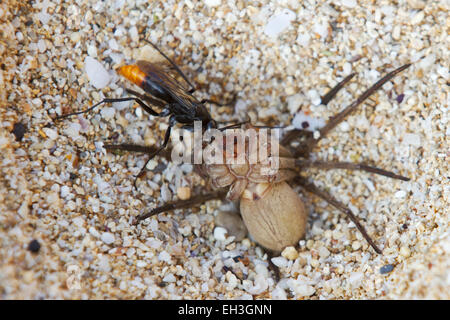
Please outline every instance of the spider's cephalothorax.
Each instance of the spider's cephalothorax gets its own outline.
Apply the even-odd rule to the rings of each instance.
[[[250,124],[246,124],[237,129],[223,131],[223,135],[221,139],[216,139],[208,146],[213,150],[220,150],[222,153],[220,157],[214,157],[215,162],[211,163],[210,159],[204,159],[203,170],[211,180],[212,185],[216,188],[222,188],[229,187],[229,191],[227,195],[227,199],[232,200],[238,200],[242,196],[255,199],[259,198],[269,189],[272,184],[293,178],[296,174],[294,170],[294,164],[291,153],[284,147],[279,145],[279,141],[267,134],[267,130],[263,130]]]

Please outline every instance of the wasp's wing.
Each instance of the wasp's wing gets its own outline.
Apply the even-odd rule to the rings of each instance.
[[[193,108],[200,103],[193,95],[188,92],[189,89],[183,86],[173,75],[174,70],[166,64],[162,63],[158,64],[153,63],[144,60],[140,60],[136,63],[140,70],[146,74],[150,79],[152,81],[156,83],[162,87],[183,107],[188,108],[192,112],[192,108]],[[189,112],[188,110],[185,111]]]

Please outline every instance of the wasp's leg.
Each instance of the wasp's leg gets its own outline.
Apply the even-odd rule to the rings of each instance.
[[[299,159],[294,161],[297,167],[303,168],[312,167],[326,170],[335,169],[358,170],[365,171],[392,178],[401,180],[405,181],[409,181],[411,179],[394,173],[383,169],[359,163],[339,162],[335,162],[317,161],[301,160]]]
[[[335,198],[328,193],[317,188],[313,183],[308,183],[304,178],[298,177],[293,180],[297,183],[305,190],[321,198],[342,212],[347,215],[364,237],[367,241],[378,254],[381,254],[382,252],[367,233],[364,227],[359,223],[358,218],[354,215],[352,211],[343,204],[335,199]]]
[[[66,114],[56,117],[55,120],[57,120],[68,117],[81,114],[86,113],[92,110],[98,106],[105,103],[121,102],[134,100],[136,102],[142,107],[149,113],[154,116],[160,116],[160,113],[159,113],[155,111],[144,103],[142,100],[136,97],[127,97],[125,98],[107,98],[95,104],[89,108],[85,110],[77,112]]]
[[[193,197],[187,200],[180,200],[172,202],[167,203],[148,212],[137,217],[136,220],[136,224],[141,221],[147,218],[160,213],[165,212],[172,211],[172,210],[189,208],[193,207],[198,206],[210,200],[221,199],[221,200],[225,199],[228,190],[219,190],[214,192],[198,195]]]
[[[316,138],[312,137],[308,138],[302,145],[295,157],[308,157],[313,147],[333,129],[339,124],[351,113],[361,104],[368,98],[376,91],[381,88],[384,84],[390,80],[396,75],[404,70],[412,64],[406,64],[401,67],[389,73],[379,80],[372,86],[368,89],[351,104],[339,113],[333,117],[331,117],[327,124],[319,130],[320,135]]]

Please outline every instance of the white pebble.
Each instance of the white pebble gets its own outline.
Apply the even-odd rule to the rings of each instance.
[[[37,45],[39,52],[43,53],[44,52],[47,50],[47,46],[46,45],[45,40],[42,39],[38,41]]]
[[[266,278],[269,277],[269,273],[267,267],[265,265],[261,264],[257,264],[256,266],[255,264],[255,271],[257,274],[261,274],[262,276]]]
[[[414,25],[419,24],[423,19],[425,14],[424,11],[419,11],[418,13],[414,15],[414,16],[410,21],[411,24]]]
[[[308,47],[310,42],[311,36],[307,33],[303,33],[305,34],[299,34],[298,38],[297,36],[297,41],[299,44],[300,45],[304,47]]]
[[[80,136],[81,126],[80,124],[75,122],[71,122],[68,126],[64,131],[65,134],[73,139],[77,138]]]
[[[404,246],[402,246],[399,251],[400,255],[406,258],[410,256],[411,252],[409,248]]]
[[[108,41],[108,45],[111,50],[118,51],[119,49],[119,47],[117,41],[113,38]]]
[[[278,36],[278,35],[290,26],[291,22],[291,21],[295,20],[296,16],[296,14],[292,11],[288,9],[284,9],[280,14],[275,15],[271,17],[265,27],[264,32],[267,36],[274,37]]]
[[[214,230],[214,238],[219,241],[222,241],[226,240],[226,236],[225,235],[227,234],[227,230],[224,228],[220,227],[216,227]]]
[[[397,191],[395,194],[395,197],[398,198],[404,198],[406,195],[406,191],[402,190],[399,190],[401,191]]]
[[[329,31],[329,26],[328,21],[325,21],[321,23],[316,22],[312,30],[316,33],[319,34],[322,39],[323,39],[327,38]]]
[[[362,272],[352,272],[349,278],[348,277],[349,284],[350,282],[351,287],[355,288],[360,286],[364,275]]]
[[[268,284],[266,278],[261,274],[257,274],[254,281],[254,286],[252,287],[247,290],[250,294],[256,295],[260,294],[265,291],[268,287]]]
[[[143,116],[142,108],[138,107],[135,112],[137,117],[140,118]]]
[[[90,57],[95,58],[97,57],[97,49],[96,47],[92,45],[88,45],[87,48],[87,52]]]
[[[352,244],[352,249],[355,250],[355,251],[360,249],[361,247],[361,242],[357,241],[353,241]]]
[[[150,160],[147,164],[146,168],[149,170],[151,170],[155,169],[158,164],[158,162],[157,161],[152,159],[153,160]]]
[[[318,250],[319,256],[322,258],[326,258],[330,255],[330,251],[325,247],[320,247]]]
[[[216,7],[220,5],[221,5],[221,0],[205,0],[204,2],[206,6],[211,7]]]
[[[44,128],[42,129],[47,136],[52,140],[57,140],[55,139],[59,136],[58,135],[57,131],[54,130],[50,128]]]
[[[313,295],[315,293],[315,289],[310,285],[303,284],[296,286],[294,288],[295,293],[301,297],[304,297]]]
[[[134,26],[130,28],[129,33],[132,40],[137,42],[138,40],[139,42],[139,34],[137,29],[136,26]]]
[[[34,105],[39,107],[40,106],[43,104],[41,99],[40,98],[36,98],[31,101]]]
[[[398,25],[396,25],[393,30],[392,35],[393,39],[398,40],[400,39],[401,31],[401,27]]]
[[[420,146],[421,144],[421,140],[419,135],[415,134],[408,133],[403,136],[403,141],[404,143],[409,145]]]
[[[299,108],[302,102],[302,95],[298,94],[295,94],[290,96],[286,99],[288,104],[288,108],[291,114],[296,113]]]
[[[106,86],[110,81],[110,76],[106,69],[104,68],[102,64],[95,59],[89,56],[85,58],[85,70],[87,74],[89,80],[92,85],[98,89],[100,89]]]
[[[105,272],[110,272],[111,270],[111,268],[108,256],[104,255],[101,255],[98,260],[98,266],[100,271]]]
[[[276,266],[280,268],[285,267],[287,266],[288,260],[286,258],[282,257],[275,257],[271,259],[272,263]]]
[[[449,69],[446,67],[439,66],[437,69],[437,73],[443,78],[446,80],[449,78]]]
[[[100,235],[97,230],[93,227],[90,227],[89,229],[89,233],[93,236],[97,238],[101,237],[100,236]]]
[[[61,187],[60,194],[61,197],[64,198],[68,195],[70,194],[70,188],[67,186],[65,185]]]
[[[166,184],[161,187],[161,197],[164,202],[166,202],[170,201],[172,197],[172,193]]]
[[[350,130],[350,126],[349,126],[348,122],[344,121],[345,122],[342,122],[339,126],[342,131],[347,132]]]
[[[357,3],[357,1],[355,0],[342,0],[342,5],[349,8],[353,8],[356,7]]]
[[[348,62],[346,62],[345,64],[344,62],[343,68],[343,72],[345,75],[349,75],[351,73],[352,69],[352,65]]]
[[[427,69],[433,65],[434,65],[436,58],[435,54],[429,54],[421,60],[420,61],[418,65],[420,66],[418,67],[425,70]]]
[[[111,107],[103,107],[101,110],[101,114],[102,116],[105,120],[109,120],[113,118],[115,114],[115,108]]]
[[[52,17],[53,16],[43,11],[40,12],[36,14],[37,18],[41,21],[43,25],[47,25],[49,21]]]
[[[164,282],[173,283],[171,282],[176,282],[176,277],[172,274],[170,273],[166,275],[163,279]]]
[[[307,94],[310,100],[314,106],[317,106],[321,104],[321,98],[317,90],[312,89],[307,92]]]
[[[104,243],[109,244],[113,243],[115,240],[114,235],[108,232],[105,232],[101,235],[101,239]]]
[[[171,256],[170,255],[167,251],[163,250],[163,252],[162,250],[158,256],[158,259],[161,261],[168,262],[168,264],[171,260]]]

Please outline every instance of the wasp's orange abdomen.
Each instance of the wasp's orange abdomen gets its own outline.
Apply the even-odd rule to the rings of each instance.
[[[145,82],[146,74],[142,71],[140,69],[137,65],[126,65],[124,66],[123,66],[118,69],[118,73],[123,76],[130,81],[140,87],[143,87]]]

